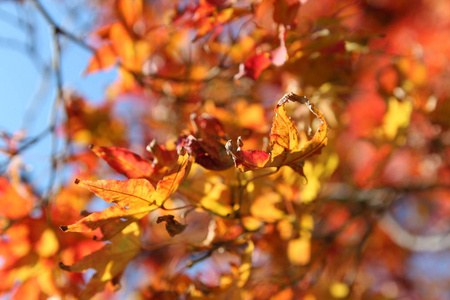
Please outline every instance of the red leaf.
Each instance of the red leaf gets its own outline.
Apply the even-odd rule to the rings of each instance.
[[[239,73],[234,76],[234,79],[237,80],[243,77],[249,77],[255,80],[261,75],[262,71],[266,69],[270,66],[271,62],[270,55],[269,53],[262,53],[254,55],[245,61],[245,63],[240,65],[239,69]]]
[[[150,162],[144,158],[124,148],[114,147],[98,147],[92,145],[91,150],[99,157],[105,160],[113,169],[119,173],[124,175],[129,178],[150,178],[154,172],[154,165]]]
[[[184,147],[188,153],[194,156],[196,162],[205,168],[211,170],[224,170],[232,166],[233,162],[227,154],[225,147],[225,133],[219,121],[211,115],[203,114],[199,116],[195,115],[192,119],[194,130],[194,135],[184,136],[180,137],[177,142],[177,148]]]
[[[147,147],[147,149],[151,154],[153,161],[148,160],[124,148],[114,147],[103,147],[91,146],[92,151],[99,157],[103,159],[117,172],[124,175],[129,178],[146,178],[154,185],[165,176],[176,162],[178,155],[176,150],[168,150],[163,146],[158,145],[156,141],[152,141]]]

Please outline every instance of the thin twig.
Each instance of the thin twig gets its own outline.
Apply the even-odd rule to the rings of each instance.
[[[60,34],[71,40],[83,48],[91,52],[95,52],[95,49],[79,38],[57,25],[53,18],[52,18],[42,5],[39,0],[32,0],[36,6],[39,11],[49,24],[54,28],[56,35]]]
[[[21,153],[38,142],[44,137],[48,134],[52,132],[50,128],[48,128],[43,131],[23,144],[17,149],[11,153],[7,153],[10,155],[7,161],[4,162],[0,164],[0,173],[5,173],[2,169],[6,167],[10,162],[13,157]]]
[[[245,187],[251,182],[258,179],[268,176],[272,175],[278,172],[279,168],[276,168],[276,170],[266,173],[258,175],[255,176],[247,180],[244,186]]]
[[[62,77],[60,64],[61,62],[61,50],[57,27],[53,27],[53,41],[54,45],[53,62],[53,69],[55,73],[57,88],[57,94],[53,106],[51,113],[50,120],[50,127],[53,134],[51,141],[51,171],[45,196],[43,201],[43,205],[46,206],[51,198],[52,192],[56,179],[58,164],[57,158],[58,142],[56,133],[57,115],[58,109],[63,97]]]
[[[196,206],[188,204],[189,205],[186,205],[178,207],[172,208],[167,208],[163,206],[165,205],[161,205],[160,209],[167,211],[172,211],[184,209],[189,208],[195,208]]]

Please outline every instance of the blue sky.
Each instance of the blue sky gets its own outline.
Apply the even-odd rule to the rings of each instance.
[[[49,125],[49,117],[56,93],[54,75],[45,76],[44,72],[38,67],[24,50],[26,44],[33,44],[44,62],[50,62],[52,51],[51,32],[50,27],[29,1],[24,4],[12,1],[0,2],[0,130],[10,134],[26,128],[27,137],[32,137],[43,131]],[[90,56],[89,52],[85,49],[68,40],[62,39],[63,49],[61,66],[64,87],[75,90],[91,101],[102,100],[105,88],[113,81],[116,75],[116,70],[86,76],[82,75]],[[71,3],[72,7],[67,8],[67,3],[54,1],[41,1],[53,19],[62,27],[78,36],[84,36],[94,28],[92,12],[88,11],[85,5],[77,5],[77,0]],[[50,143],[50,135],[22,154],[24,161],[30,170],[29,174],[37,186],[45,186],[49,173]],[[20,24],[21,20],[31,23],[34,31],[35,40],[31,41],[30,34]],[[3,154],[0,158],[0,165],[7,159]],[[70,11],[79,11],[76,16],[72,17]]]

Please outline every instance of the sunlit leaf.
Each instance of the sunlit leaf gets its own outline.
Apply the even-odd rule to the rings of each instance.
[[[72,232],[86,232],[91,231],[110,222],[116,221],[122,219],[138,220],[144,215],[159,207],[152,202],[152,196],[156,190],[147,179],[130,179],[125,181],[112,180],[84,181],[79,180],[75,182],[81,186],[86,188],[107,202],[117,204],[117,206],[112,206],[107,208],[100,212],[93,213],[72,225],[60,227],[65,231]]]
[[[86,188],[107,202],[116,204],[116,206],[109,207],[100,212],[93,213],[72,225],[66,226],[61,226],[62,231],[75,232],[88,232],[102,226],[106,226],[113,221],[116,226],[108,226],[103,233],[108,237],[118,233],[117,228],[119,229],[131,223],[140,219],[147,214],[161,206],[177,189],[180,183],[188,171],[188,166],[191,162],[188,154],[179,157],[178,163],[168,175],[158,182],[156,189],[153,186],[147,179],[131,179],[123,181],[115,180],[107,180],[89,181],[77,180],[76,184]]]
[[[232,213],[233,209],[229,204],[231,195],[230,188],[229,186],[223,183],[219,177],[208,175],[210,176],[200,176],[197,178],[190,178],[189,182],[184,182],[179,189],[181,194],[192,204],[203,208],[213,213],[224,217]]]
[[[168,175],[158,182],[155,193],[152,197],[152,201],[159,206],[163,205],[165,201],[168,197],[176,191],[181,182],[189,172],[192,161],[191,156],[187,154],[180,155],[176,165],[174,167],[169,173]]]
[[[142,17],[143,9],[143,1],[141,0],[118,0],[115,4],[117,7],[117,11],[120,13],[123,20],[127,27],[131,29],[133,28],[133,26],[138,19]]]
[[[50,257],[56,254],[59,249],[60,246],[57,237],[55,233],[52,229],[48,228],[46,228],[42,233],[40,238],[36,244],[36,252],[42,257]]]
[[[320,190],[322,186],[322,182],[331,176],[337,167],[339,163],[339,157],[334,153],[322,156],[320,160],[319,160],[314,163],[307,161],[305,162],[303,170],[305,176],[308,180],[308,183],[302,187],[301,194],[300,192],[301,201],[307,203],[313,201],[316,197]]]
[[[154,167],[151,162],[127,149],[123,148],[115,147],[103,147],[91,146],[91,150],[99,157],[105,160],[113,169],[129,178],[150,178],[154,171]]]
[[[132,179],[121,181],[112,179],[108,180],[88,181],[80,180],[76,179],[75,183],[86,188],[107,202],[118,204],[122,207],[126,207],[135,202],[139,202],[143,203],[152,204],[151,196],[155,190],[149,181],[144,179]]]
[[[394,98],[390,98],[388,104],[387,112],[384,117],[383,124],[383,132],[387,139],[391,140],[395,138],[397,134],[400,129],[405,129],[409,124],[412,111],[413,108],[411,103],[408,101],[403,101],[401,102]]]
[[[237,284],[238,287],[242,288],[246,283],[249,277],[250,277],[252,265],[252,257],[254,249],[254,245],[253,241],[249,239],[247,242],[247,245],[241,258],[241,264],[239,268],[239,278]]]
[[[106,284],[111,281],[116,286],[122,273],[130,261],[138,254],[141,249],[140,234],[139,226],[135,222],[128,226],[119,234],[110,239],[110,244],[106,244],[103,248],[86,256],[72,265],[68,266],[60,262],[60,267],[64,270],[72,272],[82,272],[92,267],[96,272],[87,285],[79,297],[79,299],[89,299],[99,292],[103,290]]]
[[[262,195],[255,200],[251,207],[251,212],[253,216],[266,222],[274,222],[283,218],[285,214],[282,210],[278,209],[275,205],[281,202],[282,200],[281,196],[275,192],[265,191]]]
[[[334,282],[336,283],[332,283],[329,289],[330,293],[334,298],[339,299],[346,298],[348,295],[350,291],[349,287],[347,284],[340,282]]]
[[[310,243],[311,243],[309,239],[307,238],[300,238],[296,239],[293,239],[289,241],[288,246],[288,257],[290,262],[295,265],[306,265],[310,260],[311,255],[310,250],[311,246]]]
[[[323,147],[327,144],[327,136],[328,126],[321,112],[304,97],[298,96],[292,93],[288,93],[278,103],[276,108],[271,131],[269,144],[271,152],[268,152],[255,150],[251,151],[242,150],[241,147],[242,142],[238,141],[238,148],[230,139],[226,146],[228,153],[232,156],[237,168],[243,172],[256,169],[272,167],[280,167],[284,165],[289,166],[302,175],[303,162],[308,158],[319,153]],[[303,142],[300,141],[298,130],[292,122],[285,111],[284,106],[288,102],[296,102],[306,104],[310,111],[322,122],[311,140]]]
[[[105,70],[112,67],[117,61],[117,57],[116,53],[110,43],[103,45],[95,51],[91,58],[85,71],[85,74],[97,72],[95,71]]]

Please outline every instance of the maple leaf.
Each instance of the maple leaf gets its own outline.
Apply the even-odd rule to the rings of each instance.
[[[127,27],[131,29],[136,22],[137,21],[142,18],[143,12],[143,1],[139,0],[131,0],[133,1],[125,0],[119,0],[115,2],[115,4],[117,11],[120,15],[120,17],[126,25]]]
[[[163,206],[165,201],[176,191],[179,185],[188,172],[189,167],[192,162],[188,154],[180,155],[176,165],[168,175],[158,182],[156,188],[146,179],[130,179],[122,181],[112,179],[93,181],[76,180],[75,183],[86,188],[107,202],[116,204],[116,206],[109,207],[100,212],[93,213],[80,220],[74,224],[67,226],[61,226],[61,230],[69,232],[89,232],[102,226],[103,238],[101,239],[105,240],[116,234],[127,225],[140,219],[152,211]]]
[[[127,149],[118,147],[99,147],[92,145],[90,147],[93,152],[99,157],[105,160],[113,169],[119,173],[124,175],[129,178],[150,178],[154,172],[154,167],[151,162]]]
[[[106,245],[102,248],[84,257],[70,266],[60,263],[60,268],[67,271],[74,272],[83,272],[92,267],[96,272],[80,295],[78,299],[89,299],[99,292],[103,291],[107,282],[112,282],[115,287],[118,287],[117,283],[121,275],[128,264],[141,250],[140,233],[139,227],[136,223],[132,223],[125,228],[110,240],[111,243]]]
[[[324,118],[322,113],[311,104],[307,98],[299,96],[293,93],[287,93],[279,101],[276,107],[270,137],[269,144],[271,151],[267,152],[258,150],[248,151],[242,150],[242,141],[238,138],[238,147],[230,140],[227,142],[226,147],[228,154],[232,156],[236,167],[243,172],[262,168],[275,167],[279,168],[284,165],[289,166],[299,173],[303,175],[303,165],[306,158],[319,153],[322,148],[327,144],[327,136],[328,126]],[[307,141],[302,145],[299,136],[297,128],[292,122],[285,111],[284,106],[287,102],[297,102],[306,105],[314,115],[322,121],[322,122],[311,140]]]
[[[133,12],[129,11],[122,14],[123,22],[118,21],[112,23],[97,31],[95,34],[102,43],[92,56],[84,73],[89,74],[112,67],[116,62],[120,62],[126,69],[133,71],[140,71],[143,63],[146,58],[149,51],[148,44],[144,41],[137,39],[128,28],[131,24],[124,24],[127,23],[134,23],[140,12]],[[118,5],[123,6],[131,3],[125,4],[123,0]],[[138,4],[134,7],[139,10]]]
[[[149,180],[154,185],[166,175],[177,161],[178,155],[176,150],[168,150],[163,146],[157,144],[154,139],[147,147],[147,149],[150,153],[150,160],[147,159],[127,149],[118,147],[99,147],[91,145],[90,148],[96,155],[106,161],[110,167],[119,173],[124,175],[129,178],[144,178]]]

